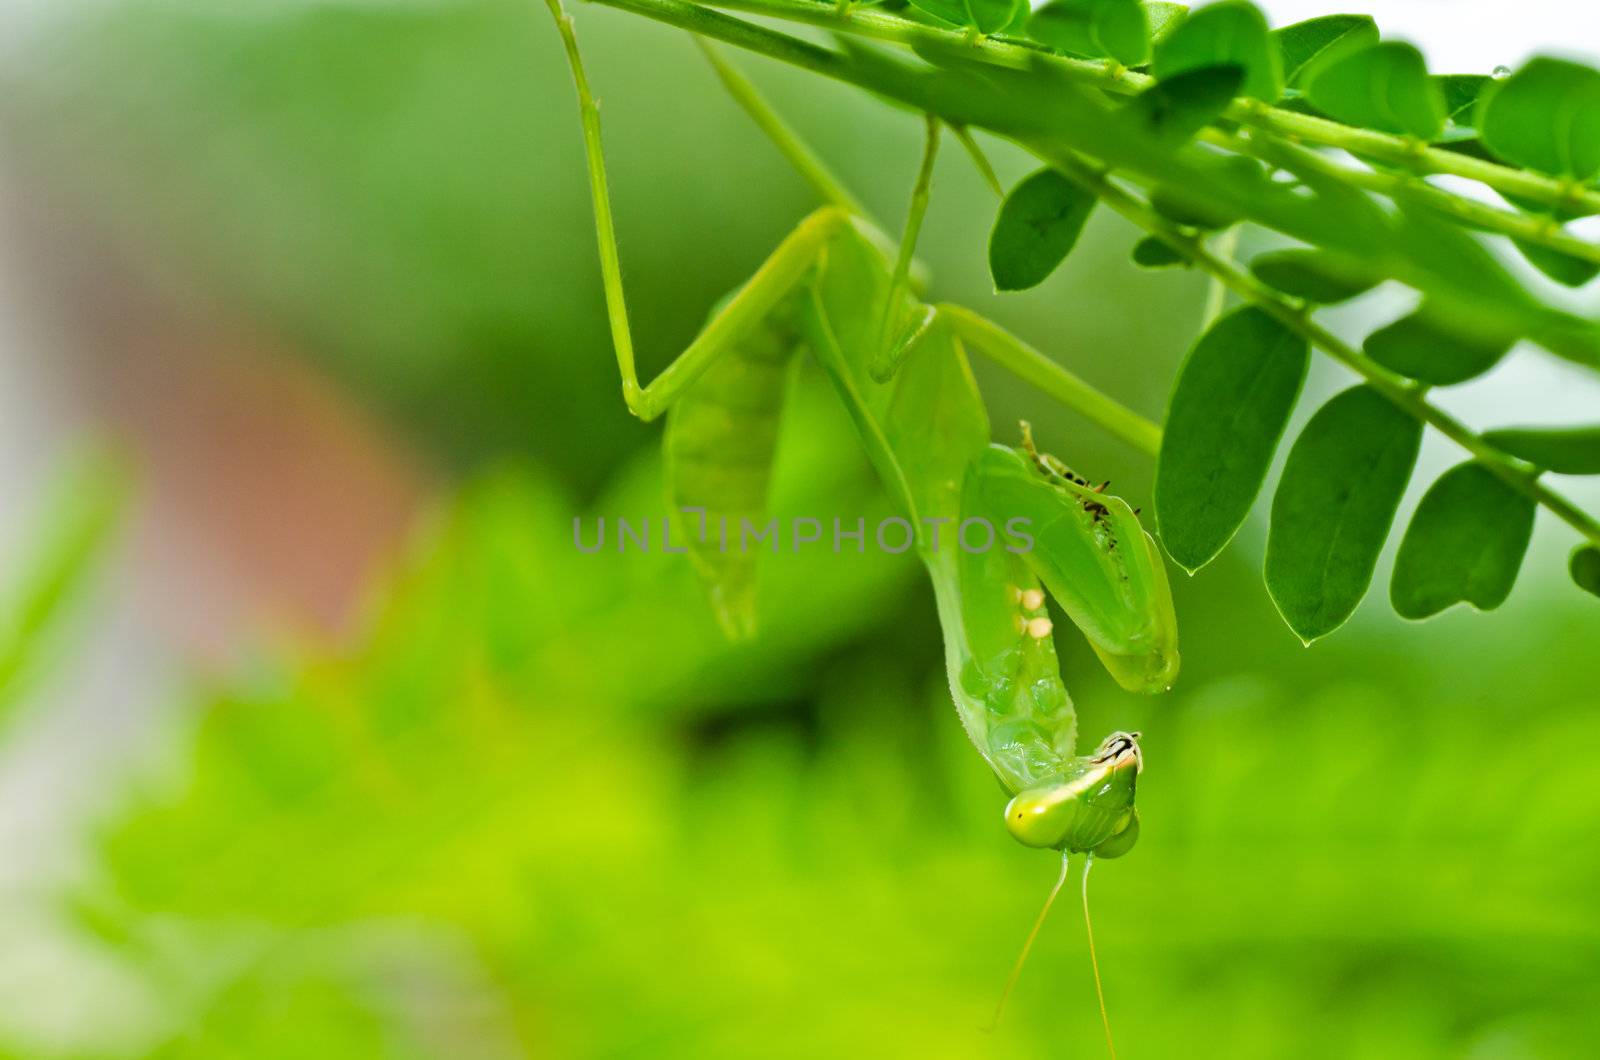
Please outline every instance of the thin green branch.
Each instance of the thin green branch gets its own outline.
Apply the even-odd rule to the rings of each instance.
[[[1514,489],[1535,501],[1594,543],[1600,544],[1600,522],[1540,481],[1536,472],[1488,443],[1474,431],[1426,399],[1425,388],[1391,372],[1311,319],[1305,308],[1260,283],[1244,269],[1211,251],[1200,239],[1184,231],[1092,167],[1067,153],[1045,159],[1078,184],[1101,198],[1111,208],[1168,245],[1249,302],[1261,308],[1311,344],[1361,376],[1365,382],[1411,416],[1431,426],[1463,448]]]

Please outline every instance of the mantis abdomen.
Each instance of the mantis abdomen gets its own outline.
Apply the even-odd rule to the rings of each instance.
[[[777,318],[768,318],[755,325],[702,373],[669,410],[663,444],[669,503],[675,513],[689,513],[683,521],[689,553],[703,581],[718,621],[730,637],[745,638],[755,633],[758,549],[748,546],[746,535],[761,532],[766,525],[768,494],[783,404],[797,336]]]

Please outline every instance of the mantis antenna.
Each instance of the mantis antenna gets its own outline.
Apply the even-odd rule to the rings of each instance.
[[[1061,870],[1044,903],[1025,941],[1009,975],[988,1030],[992,1032],[999,1026],[1006,1005],[1035,942],[1059,893],[1065,884],[1070,864],[1070,854],[1063,853]],[[1086,856],[1081,878],[1082,905],[1089,951],[1098,1004],[1111,1060],[1116,1060],[1117,1056],[1104,995],[1093,934],[1087,891],[1089,873],[1094,861],[1094,854],[1090,851]]]
[[[1048,916],[1054,902],[1065,883],[1068,873],[1070,854],[1063,853],[1060,873],[1032,927],[1011,970],[995,1010],[994,1016],[988,1029],[991,1033],[998,1027],[1008,1000],[1017,982],[1034,943]]]
[[[1103,990],[1094,941],[1088,899],[1088,882],[1089,872],[1095,859],[1092,851],[1086,855],[1081,882],[1082,902],[1087,938],[1099,1008],[1111,1060],[1116,1060],[1116,1053]]]

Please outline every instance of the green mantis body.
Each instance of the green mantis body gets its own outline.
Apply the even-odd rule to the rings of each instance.
[[[749,281],[725,300],[684,353],[646,387],[638,382],[622,293],[595,110],[568,18],[548,0],[561,28],[580,97],[603,269],[625,401],[642,420],[667,414],[668,491],[675,507],[697,511],[707,523],[763,522],[778,423],[790,362],[804,350],[821,365],[855,424],[870,460],[901,512],[935,588],[952,697],[970,739],[1013,797],[1005,816],[1011,834],[1028,845],[1117,856],[1136,838],[1135,783],[1141,763],[1135,734],[1114,733],[1091,756],[1076,755],[1076,716],[1059,672],[1045,600],[1047,590],[1084,634],[1118,682],[1137,691],[1162,691],[1177,670],[1175,623],[1165,575],[1156,547],[1126,503],[1087,487],[1038,454],[990,444],[989,422],[966,356],[967,343],[1063,400],[1081,399],[1088,387],[995,325],[957,306],[924,306],[910,290],[910,238],[901,249],[855,210],[852,200],[770,112],[754,109],[754,91],[712,55],[719,73],[772,137],[832,203],[812,213],[785,239]],[[702,535],[692,550],[720,620],[736,636],[754,631],[754,557]],[[1137,417],[1096,394],[1084,411],[1117,432],[1148,446]],[[938,127],[933,123],[907,229],[913,238],[926,197]]]

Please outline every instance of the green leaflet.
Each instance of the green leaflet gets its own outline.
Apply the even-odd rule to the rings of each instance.
[[[1060,51],[1092,58],[1112,58],[1126,66],[1137,66],[1146,63],[1150,56],[1150,29],[1145,11],[1138,0],[1053,0],[1035,12],[1027,21],[1027,33],[1033,39]]]
[[[1294,444],[1273,501],[1265,564],[1266,585],[1277,607],[1293,631],[1308,643],[1342,626],[1366,593],[1376,562],[1415,463],[1421,437],[1422,425],[1367,386],[1356,386],[1337,395],[1316,413]]]
[[[1146,16],[1149,35],[1152,44],[1158,44],[1172,34],[1186,18],[1190,9],[1185,5],[1157,0],[1151,0],[1142,5]]]
[[[1409,378],[1433,385],[1452,385],[1477,377],[1496,365],[1513,344],[1510,338],[1500,338],[1480,332],[1470,332],[1453,325],[1447,316],[1434,312],[1425,303],[1421,308],[1368,335],[1363,344],[1364,352],[1379,364]]]
[[[998,291],[1019,291],[1039,285],[1063,261],[1077,241],[1096,199],[1055,169],[1039,169],[1016,186],[1002,203],[989,243],[988,252],[991,275]]]
[[[1512,239],[1514,244],[1527,260],[1549,278],[1568,287],[1582,287],[1600,273],[1600,264],[1520,239]]]
[[[1356,126],[1432,140],[1442,132],[1446,117],[1445,105],[1438,86],[1429,77],[1424,58],[1412,44],[1390,40],[1355,51],[1320,66],[1306,84],[1306,94],[1313,105],[1337,120]]]
[[[1550,174],[1588,181],[1600,174],[1600,72],[1572,62],[1542,57],[1533,59],[1510,78],[1491,87],[1482,98],[1476,123],[1484,143],[1503,160]]]
[[[1582,545],[1574,550],[1569,560],[1569,573],[1575,584],[1590,593],[1600,597],[1600,548],[1593,545]]]
[[[1225,0],[1194,10],[1156,50],[1152,71],[1160,81],[1192,70],[1221,65],[1237,65],[1245,70],[1243,94],[1274,103],[1283,92],[1283,75],[1278,49],[1271,37],[1265,17],[1254,5],[1242,0]]]
[[[1516,579],[1532,533],[1535,508],[1534,501],[1510,487],[1484,465],[1470,461],[1450,469],[1426,492],[1402,540],[1391,582],[1390,597],[1396,613],[1408,619],[1425,619],[1463,601],[1481,611],[1493,610],[1506,600]]]
[[[1513,238],[1512,242],[1527,261],[1550,279],[1569,287],[1582,287],[1600,273],[1600,264],[1518,238]],[[1586,216],[1586,211],[1571,209],[1555,209],[1524,197],[1503,193],[1501,197],[1523,212],[1559,225]]]
[[[1256,255],[1250,263],[1250,269],[1257,279],[1282,293],[1316,304],[1331,304],[1348,300],[1373,288],[1379,282],[1346,259],[1312,248],[1290,248]]]
[[[1136,121],[1152,138],[1175,147],[1191,139],[1199,132],[1216,121],[1238,93],[1245,72],[1237,65],[1222,65],[1192,70],[1158,82],[1142,92],[1126,105],[1125,113]]]
[[[1600,475],[1600,425],[1562,428],[1503,428],[1484,432],[1483,439],[1491,445],[1512,456],[1529,462],[1542,469],[1562,474],[1585,475]]]
[[[1448,120],[1470,127],[1474,120],[1476,107],[1482,93],[1496,81],[1488,75],[1470,74],[1454,74],[1450,75],[1433,75],[1432,80],[1439,89]]]
[[[1279,48],[1285,84],[1293,86],[1317,68],[1350,52],[1376,43],[1380,35],[1372,17],[1361,15],[1336,14],[1309,19],[1273,31],[1272,38]]]
[[[911,0],[913,6],[943,21],[960,26],[969,26],[985,34],[996,33],[1010,26],[1018,14],[1023,0]]]
[[[1186,265],[1188,259],[1162,240],[1153,236],[1148,236],[1138,240],[1131,253],[1131,258],[1136,265],[1143,268],[1162,268]]]
[[[1212,560],[1234,535],[1257,497],[1306,375],[1309,359],[1307,343],[1261,309],[1246,307],[1223,317],[1197,341],[1182,365],[1168,407],[1154,485],[1155,518],[1161,540],[1173,560],[1192,573]]]

